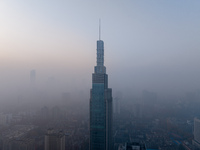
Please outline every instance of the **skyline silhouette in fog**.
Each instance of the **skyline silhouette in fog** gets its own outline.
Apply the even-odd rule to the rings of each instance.
[[[102,24],[102,37],[105,43],[105,64],[108,68],[109,80],[109,86],[113,88],[113,93],[120,91],[128,97],[132,94],[141,95],[142,91],[146,90],[158,93],[158,95],[183,95],[188,92],[197,92],[200,88],[200,71],[199,67],[200,45],[199,41],[200,37],[200,23],[199,19],[200,15],[200,1],[187,1],[185,0],[169,1],[91,1],[59,2],[53,1],[25,1],[5,0],[0,2],[0,17],[1,21],[0,30],[0,93],[2,101],[8,100],[18,96],[24,93],[28,94],[31,87],[30,82],[30,71],[35,70],[36,74],[34,87],[39,91],[45,92],[57,96],[65,92],[76,93],[84,93],[85,97],[89,99],[89,90],[91,87],[91,75],[96,62],[96,40],[98,40],[98,19],[101,18]]]

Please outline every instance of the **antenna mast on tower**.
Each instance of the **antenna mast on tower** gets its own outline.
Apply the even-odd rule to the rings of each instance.
[[[99,19],[99,40],[101,40],[101,19]]]

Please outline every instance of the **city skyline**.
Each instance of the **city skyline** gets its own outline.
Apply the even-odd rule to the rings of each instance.
[[[99,24],[99,39],[97,42],[96,65],[94,68],[94,72],[92,75],[92,87],[90,91],[90,98],[89,103],[90,103],[89,107],[90,121],[89,131],[90,131],[89,149],[92,150],[112,150],[113,148],[113,135],[112,130],[113,122],[112,117],[113,119],[113,110],[112,89],[108,87],[108,76],[106,72],[106,68],[104,65],[104,41],[101,40],[101,30],[100,25],[102,24]]]
[[[29,150],[60,149],[75,150],[122,150],[130,148],[184,150],[182,149],[194,150],[198,149],[200,138],[199,134],[200,124],[199,116],[200,112],[200,71],[199,67],[200,45],[200,19],[200,1],[176,0],[162,1],[158,0],[152,1],[146,0],[142,1],[130,0],[101,1],[79,0],[72,1],[38,0],[31,1],[17,0],[0,0],[0,7],[0,130],[0,150],[14,150],[18,149]],[[101,26],[98,26],[99,17],[102,22]]]
[[[48,78],[54,77],[58,84],[59,88],[62,92],[71,90],[71,86],[75,89],[82,90],[85,86],[89,91],[91,84],[90,77],[88,76],[95,61],[94,43],[98,36],[98,19],[101,18],[102,22],[102,37],[106,42],[106,47],[107,51],[105,64],[110,68],[108,73],[112,78],[110,82],[111,87],[115,87],[115,91],[121,91],[126,92],[128,88],[131,90],[127,92],[135,91],[138,93],[145,89],[156,92],[166,94],[181,94],[187,91],[193,91],[200,88],[200,80],[198,80],[200,75],[199,64],[200,47],[199,40],[199,19],[200,14],[199,10],[200,2],[197,1],[189,2],[185,0],[181,1],[135,1],[96,1],[92,2],[88,1],[83,2],[79,1],[74,2],[36,1],[29,2],[8,0],[10,1],[0,1],[0,17],[2,21],[0,32],[1,45],[0,46],[0,68],[2,73],[0,80],[1,84],[0,88],[3,94],[7,93],[8,89],[14,91],[26,88],[29,83],[29,72],[34,68],[37,72],[37,85],[44,89]],[[119,82],[122,76],[125,80],[123,82]],[[82,74],[81,79],[78,74]]]

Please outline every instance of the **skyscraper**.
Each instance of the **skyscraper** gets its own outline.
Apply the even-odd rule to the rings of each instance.
[[[35,70],[31,70],[30,73],[30,81],[33,85],[35,83],[36,77],[36,71]]]
[[[194,145],[198,148],[200,148],[200,119],[198,118],[194,118],[194,136],[193,145]]]
[[[106,73],[106,68],[104,65],[104,42],[101,40],[99,35],[99,39],[97,42],[97,64],[94,68],[94,72],[92,75],[92,88],[90,91],[90,150],[112,150],[112,98],[112,89],[108,88],[108,76]]]

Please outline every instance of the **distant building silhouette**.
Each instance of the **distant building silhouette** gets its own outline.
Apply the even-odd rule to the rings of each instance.
[[[40,115],[43,120],[49,119],[49,108],[47,106],[43,106],[45,107],[41,108]]]
[[[61,119],[61,115],[60,108],[58,106],[54,106],[51,110],[51,116],[53,120],[56,120]]]
[[[142,116],[145,117],[152,117],[155,115],[153,114],[155,109],[154,110],[155,106],[156,102],[157,104],[157,94],[153,92],[150,92],[146,90],[145,89],[142,93],[142,98],[141,100],[143,104],[142,103],[141,109],[140,111],[142,112]]]
[[[200,149],[200,119],[198,118],[194,118],[194,136],[193,145],[194,145],[198,148]]]
[[[63,92],[62,95],[62,105],[66,105],[64,106],[68,108],[72,102],[71,101],[71,94],[68,92]]]
[[[104,43],[100,38],[97,42],[97,66],[95,66],[94,71],[92,75],[92,88],[90,92],[90,150],[112,150],[113,145],[112,140],[112,93],[112,89],[108,88],[108,76],[106,73],[106,68],[104,65]]]
[[[137,103],[135,105],[134,103],[133,113],[134,111],[134,115],[137,119],[138,118],[142,117],[141,104]]]
[[[114,107],[115,105],[114,110],[115,115],[116,114],[120,114],[121,110],[120,103],[120,98],[118,97],[117,96],[114,100],[114,105],[115,103]]]
[[[63,131],[57,132],[52,129],[48,129],[48,130],[45,136],[45,150],[65,150],[65,136],[63,132],[61,132]]]
[[[30,81],[33,85],[35,83],[36,77],[36,71],[35,70],[31,70],[30,73]]]
[[[114,110],[114,112],[117,116],[118,115],[121,113],[121,102],[123,95],[121,91],[117,91],[115,95],[117,96],[114,98],[113,105],[114,109],[113,107]]]

